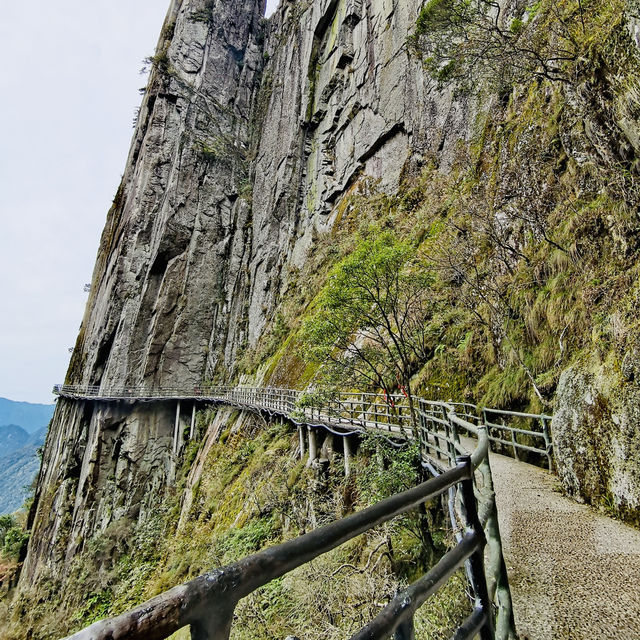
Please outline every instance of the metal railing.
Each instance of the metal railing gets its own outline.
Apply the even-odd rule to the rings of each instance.
[[[386,499],[368,508],[285,543],[265,550],[225,567],[210,572],[172,589],[117,617],[95,623],[71,637],[75,640],[136,638],[155,639],[165,638],[185,626],[190,625],[194,640],[227,640],[234,610],[239,600],[262,586],[361,534],[444,493],[451,487],[459,484],[463,485],[463,499],[466,506],[468,527],[460,544],[444,556],[430,572],[398,596],[364,629],[351,639],[383,639],[395,633],[396,638],[411,638],[412,617],[418,606],[470,558],[472,567],[473,587],[478,603],[472,615],[465,624],[470,631],[456,638],[472,638],[481,627],[485,638],[493,638],[492,619],[482,559],[485,538],[475,512],[472,485],[473,470],[470,457],[462,458],[454,468],[409,490]],[[397,607],[402,610],[397,614],[393,613]]]
[[[553,470],[553,451],[550,427],[552,417],[548,415],[517,412],[484,408],[482,412],[482,422],[487,426],[490,440],[501,445],[505,451],[513,454],[516,459],[520,459],[519,450],[545,456],[549,470]],[[542,446],[535,445],[542,442]]]
[[[92,399],[105,401],[132,400],[145,402],[167,400],[188,400],[218,403],[229,401],[233,404],[254,406],[258,408],[295,415],[303,421],[320,425],[385,430],[393,434],[412,434],[416,415],[426,424],[446,428],[446,421],[437,420],[443,416],[440,407],[446,404],[458,417],[475,426],[482,424],[487,426],[489,439],[502,446],[503,452],[519,459],[518,451],[531,452],[545,457],[550,469],[553,464],[550,426],[552,417],[544,414],[534,414],[479,407],[471,403],[427,401],[417,397],[413,398],[415,416],[411,416],[411,410],[407,396],[401,394],[385,396],[380,394],[353,392],[337,392],[329,393],[270,387],[232,387],[201,385],[190,388],[164,388],[153,390],[135,387],[111,387],[68,385],[55,385],[53,391],[56,395],[78,399]]]
[[[550,456],[549,417],[488,409],[479,412],[474,404],[429,401],[402,395],[384,396],[368,393],[304,391],[266,387],[223,387],[199,386],[192,389],[163,389],[151,391],[129,387],[109,388],[56,385],[53,393],[72,399],[110,401],[129,399],[140,401],[184,400],[233,406],[283,417],[310,430],[321,428],[346,437],[365,431],[381,433],[396,443],[410,438],[418,441],[424,465],[437,476],[410,490],[396,495],[358,513],[169,590],[126,614],[96,623],[71,637],[78,640],[132,638],[164,638],[188,624],[195,640],[227,640],[236,602],[260,587],[371,528],[448,491],[450,515],[458,543],[429,572],[397,596],[371,623],[351,639],[384,639],[393,634],[396,640],[413,638],[413,617],[418,607],[465,563],[473,596],[474,612],[459,628],[454,638],[483,638],[515,639],[512,605],[500,537],[489,460],[490,440],[503,444],[502,432],[490,432],[490,428],[543,437],[545,450],[513,440],[507,443],[515,450],[520,446]],[[543,431],[521,428],[522,420],[539,421]],[[485,424],[489,415],[502,422]],[[512,418],[519,427],[506,423]]]

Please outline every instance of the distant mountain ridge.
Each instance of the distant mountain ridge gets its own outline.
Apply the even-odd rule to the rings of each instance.
[[[0,515],[12,513],[21,507],[31,492],[30,487],[39,469],[40,461],[36,451],[44,444],[47,430],[45,426],[31,434],[15,425],[0,427]]]
[[[30,434],[24,429],[17,425],[12,424],[8,425],[0,425],[0,459],[5,456],[15,452],[25,446],[30,438]]]
[[[40,404],[14,401],[0,397],[0,515],[12,513],[21,507],[30,494],[30,487],[38,471],[40,463],[37,453],[38,448],[44,444],[48,425],[52,417],[55,405]]]
[[[30,434],[48,426],[54,411],[55,405],[40,404],[25,402],[19,402],[0,397],[0,426],[14,425],[20,427]]]

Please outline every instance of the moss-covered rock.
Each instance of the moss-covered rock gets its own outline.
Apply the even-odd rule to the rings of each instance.
[[[561,376],[557,394],[557,402],[552,427],[556,465],[565,491],[574,498],[601,507],[636,524],[640,524],[640,387],[634,384],[625,383],[616,372],[602,365],[591,372],[577,366],[567,369]]]

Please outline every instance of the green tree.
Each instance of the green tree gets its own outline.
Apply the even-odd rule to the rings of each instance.
[[[16,522],[14,517],[10,515],[2,515],[0,518],[0,548],[4,545],[5,539],[7,534],[9,530],[16,526]]]
[[[483,75],[499,87],[508,87],[515,81],[535,77],[567,82],[566,63],[577,59],[578,53],[578,40],[584,31],[581,1],[539,0],[515,15],[506,13],[495,0],[429,0],[419,15],[415,31],[410,40],[411,49],[423,58],[426,67],[432,76],[443,82],[454,79],[475,82]]]
[[[399,239],[391,232],[380,232],[374,229],[359,239],[357,248],[333,268],[326,285],[318,300],[314,315],[303,325],[302,336],[304,356],[325,365],[325,373],[336,374],[341,386],[348,384],[361,388],[383,389],[388,396],[396,389],[401,388],[408,394],[412,418],[414,414],[411,398],[411,377],[431,353],[425,322],[430,313],[433,277],[413,245]]]
[[[29,534],[20,527],[14,517],[10,515],[0,516],[0,549],[6,558],[19,559],[26,548],[29,536]]]

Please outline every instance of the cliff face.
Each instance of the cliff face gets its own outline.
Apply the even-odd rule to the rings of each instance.
[[[293,284],[291,276],[306,263],[316,235],[330,229],[337,215],[334,205],[360,177],[369,176],[390,192],[397,189],[402,172],[418,171],[426,152],[438,154],[444,164],[452,161],[457,140],[469,137],[469,109],[455,102],[449,93],[428,89],[419,61],[410,59],[405,42],[419,11],[419,0],[318,0],[314,2],[284,2],[269,23],[262,22],[263,1],[173,0],[157,50],[124,175],[102,237],[86,311],[67,377],[67,383],[151,388],[188,387],[221,372],[232,373],[240,350],[256,343]],[[175,407],[104,406],[60,401],[50,431],[32,513],[32,540],[21,578],[23,586],[67,564],[92,536],[120,518],[145,519],[171,482],[175,471],[171,440]]]
[[[391,224],[445,264],[434,276],[433,356],[416,377],[418,384],[433,381],[463,397],[522,408],[535,387],[534,409],[549,411],[561,371],[574,361],[625,353],[638,338],[637,302],[622,302],[613,328],[613,292],[631,291],[637,260],[637,128],[637,61],[620,8],[601,2],[584,24],[581,7],[576,6],[576,56],[565,84],[529,77],[500,93],[482,86],[441,88],[406,47],[423,3],[419,0],[284,0],[273,18],[263,21],[264,0],[173,0],[161,35],[123,179],[103,232],[86,312],[68,372],[67,383],[151,389],[194,386],[205,380],[233,380],[242,374],[237,362],[276,325],[282,308],[299,294],[301,273],[308,273],[319,249],[317,238],[331,238],[348,214],[352,230],[358,227],[358,207],[345,211],[343,204],[372,185],[387,198],[367,205],[388,207]],[[171,449],[176,405],[103,405],[60,400],[50,429],[30,521],[32,535],[20,582],[24,589],[54,574],[59,580],[93,537],[119,521],[145,522],[174,485],[178,458]],[[636,402],[637,374],[619,383],[634,387],[623,397],[595,374],[576,386],[568,375],[561,381],[556,441],[561,474],[568,489],[578,496],[597,492],[638,513],[637,465],[630,452],[638,438],[634,411],[619,408]],[[608,471],[591,483],[598,454],[582,459],[571,434],[587,422],[572,410],[584,400],[595,426],[580,435],[591,452],[601,447],[597,429],[623,462],[607,461]],[[606,412],[591,406],[593,380],[612,399]],[[555,3],[542,3],[555,20]],[[276,373],[288,368],[287,358],[280,359]]]
[[[262,63],[261,49],[263,1],[247,0],[241,3],[174,1],[169,8],[123,178],[102,237],[93,278],[91,294],[67,378],[69,382],[119,387],[129,385],[151,388],[192,385],[201,381],[207,361],[218,353],[217,339],[239,325],[244,303],[250,242],[250,202],[240,195],[248,179],[247,152],[250,141],[250,120]],[[39,573],[63,567],[92,534],[121,517],[140,518],[157,503],[175,470],[171,451],[174,407],[110,407],[60,401],[50,429],[38,485],[33,520],[33,542],[24,566],[23,582],[30,583]]]
[[[250,265],[251,288],[248,299],[247,337],[250,344],[255,343],[279,301],[286,296],[292,273],[303,267],[313,247],[314,238],[330,229],[337,218],[336,204],[357,180],[367,175],[378,182],[383,191],[396,192],[403,172],[417,171],[428,152],[437,154],[444,165],[452,161],[457,140],[468,138],[472,115],[447,92],[436,92],[424,75],[420,62],[408,55],[406,40],[416,22],[420,1],[323,0],[314,2],[284,2],[272,21],[265,51],[268,62],[264,71],[262,89],[265,108],[253,170],[253,236]]]

